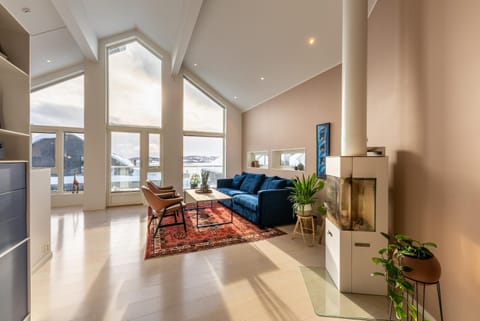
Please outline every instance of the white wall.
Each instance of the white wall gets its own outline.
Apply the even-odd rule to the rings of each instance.
[[[31,237],[30,248],[30,264],[32,273],[52,256],[51,249],[51,233],[50,218],[51,214],[50,197],[50,169],[46,169],[34,169],[30,171],[29,190],[30,197],[29,201],[30,239]]]
[[[85,62],[84,76],[85,82],[85,112],[84,117],[85,121],[84,126],[85,131],[84,135],[85,139],[84,148],[84,166],[85,170],[84,181],[84,210],[92,210],[105,208],[106,202],[106,150],[107,146],[106,141],[106,78],[104,65],[105,63],[105,54],[103,50],[103,54],[99,54],[99,62],[95,63],[88,61]]]

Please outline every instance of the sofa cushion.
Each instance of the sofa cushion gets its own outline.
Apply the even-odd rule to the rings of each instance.
[[[263,191],[261,190],[266,190],[270,189],[270,185],[271,181],[278,178],[274,176],[272,177],[268,177],[267,175],[263,181],[259,189],[258,188],[258,192]]]
[[[272,180],[269,185],[269,189],[282,189],[286,188],[288,181],[284,179],[275,179],[277,180]]]
[[[239,174],[235,175],[232,181],[232,188],[237,189],[239,189],[242,183],[245,178],[245,175],[237,175]]]
[[[254,174],[248,173],[242,183],[240,187],[240,190],[244,191],[251,194],[255,194],[263,181],[265,176],[264,174]]]
[[[242,194],[246,194],[246,192],[237,189],[231,188],[227,188],[223,187],[216,189],[220,192],[223,193],[232,197],[236,195]]]
[[[257,195],[247,194],[239,194],[241,195],[237,195],[234,199],[234,203],[239,205],[250,210],[254,212],[256,212],[258,205],[258,197]]]

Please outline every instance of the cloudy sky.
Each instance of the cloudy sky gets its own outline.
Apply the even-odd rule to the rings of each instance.
[[[137,42],[133,42],[116,48],[110,49],[108,61],[108,75],[109,123],[119,125],[127,125],[151,127],[161,127],[162,122],[161,115],[162,87],[161,82],[162,62],[158,57]],[[83,107],[84,103],[83,94],[84,90],[83,85],[84,77],[80,76],[32,93],[31,98],[31,125],[40,125],[84,128]],[[221,133],[224,129],[224,109],[186,80],[184,86],[184,129],[192,131],[203,131]],[[200,139],[186,138],[184,149],[186,155],[216,155],[220,156],[223,144],[223,139]],[[126,158],[134,157],[139,155],[139,136],[135,134],[114,134],[112,141],[112,151]],[[151,142],[150,147],[159,150],[159,142]]]
[[[84,98],[83,94],[84,90],[84,77],[82,75],[45,88],[31,93],[31,125],[38,125],[53,126],[76,127],[83,128],[84,124]]]

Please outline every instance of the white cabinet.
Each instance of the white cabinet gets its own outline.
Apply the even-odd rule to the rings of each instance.
[[[39,169],[34,169],[30,170],[30,182],[29,186],[30,196],[30,238],[31,242],[30,251],[30,266],[32,273],[33,273],[52,256],[51,249],[51,228],[50,224],[51,220],[51,203],[50,180],[50,168],[43,168]]]
[[[337,287],[341,292],[386,295],[387,287],[385,281],[381,278],[371,276],[371,272],[378,271],[379,267],[372,262],[371,258],[378,255],[378,249],[386,247],[387,241],[379,232],[388,232],[388,161],[386,157],[327,157],[327,192],[328,213],[326,221],[325,237],[326,243],[326,269]]]

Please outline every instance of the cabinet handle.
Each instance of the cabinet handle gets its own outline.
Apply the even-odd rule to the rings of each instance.
[[[328,235],[332,237],[333,237],[333,233],[332,235],[331,231],[328,230]]]
[[[355,246],[358,247],[370,247],[370,243],[361,243],[355,242]]]

